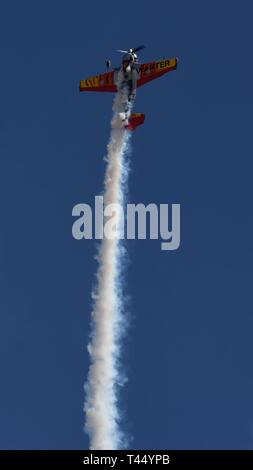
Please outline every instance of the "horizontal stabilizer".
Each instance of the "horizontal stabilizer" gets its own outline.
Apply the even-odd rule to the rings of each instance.
[[[132,113],[128,119],[128,124],[124,127],[127,129],[132,131],[136,129],[136,128],[144,123],[145,118],[145,114],[138,113],[134,113],[133,115]]]

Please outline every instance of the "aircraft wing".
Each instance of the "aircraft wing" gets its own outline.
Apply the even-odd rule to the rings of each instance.
[[[106,73],[90,77],[86,79],[80,81],[80,91],[87,91],[108,92],[115,92],[117,91],[117,87],[114,83],[114,71],[111,71]]]
[[[178,59],[176,57],[171,59],[165,59],[157,61],[144,64],[141,64],[140,69],[140,77],[137,82],[137,87],[141,86],[177,68]],[[80,81],[80,91],[86,91],[109,92],[117,92],[117,87],[115,83],[115,71],[110,71],[103,74],[92,76],[86,79]]]
[[[155,79],[177,68],[178,60],[177,58],[173,58],[169,59],[165,59],[149,63],[143,64],[141,66],[141,73],[140,77],[137,82],[138,87],[143,85],[149,82],[150,81]]]

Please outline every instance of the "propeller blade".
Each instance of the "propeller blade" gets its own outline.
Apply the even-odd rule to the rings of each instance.
[[[134,53],[139,51],[145,48],[145,47],[146,46],[142,45],[140,46],[139,46],[133,49],[133,51]]]
[[[115,50],[118,52],[124,53],[128,53],[128,51],[126,50]]]

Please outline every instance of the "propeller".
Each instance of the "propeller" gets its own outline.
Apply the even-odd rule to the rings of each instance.
[[[142,46],[139,46],[133,49],[133,51],[134,53],[139,51],[145,48],[145,45],[140,45]]]
[[[145,47],[146,46],[143,45],[139,46],[133,49],[125,50],[117,50],[117,52],[126,53],[132,53],[132,52],[134,53],[139,51],[145,48]]]

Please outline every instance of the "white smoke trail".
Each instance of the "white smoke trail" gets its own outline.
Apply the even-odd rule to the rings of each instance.
[[[120,288],[121,265],[122,259],[122,249],[119,238],[110,239],[104,238],[101,243],[98,255],[99,266],[97,276],[97,285],[96,290],[93,294],[94,304],[92,315],[92,331],[91,338],[88,348],[91,362],[88,375],[88,380],[85,386],[86,394],[86,400],[84,409],[86,414],[86,421],[85,428],[90,437],[90,449],[103,450],[113,450],[125,447],[123,434],[119,428],[118,388],[122,383],[122,376],[119,369],[120,343],[121,335],[124,328],[124,318],[122,310],[122,296]],[[113,108],[114,114],[111,124],[111,133],[108,148],[104,195],[104,202],[105,206],[112,203],[123,204],[124,194],[124,181],[126,177],[127,169],[125,159],[130,133],[122,127],[120,116],[122,112],[126,98],[124,93],[118,92],[115,99]],[[121,222],[121,215],[118,210],[114,222],[118,228]]]

